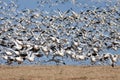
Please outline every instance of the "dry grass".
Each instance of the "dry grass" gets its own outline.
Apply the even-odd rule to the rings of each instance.
[[[0,80],[120,80],[120,66],[118,66],[114,68],[113,68],[110,66],[0,66]]]

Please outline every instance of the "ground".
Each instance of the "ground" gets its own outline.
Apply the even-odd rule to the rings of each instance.
[[[120,80],[120,66],[117,66],[113,68],[110,66],[7,66],[4,65],[0,66],[0,80]]]

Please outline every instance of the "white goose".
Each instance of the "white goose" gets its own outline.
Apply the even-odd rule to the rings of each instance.
[[[64,54],[65,50],[63,49],[59,50],[58,50],[53,54],[59,56],[64,57]]]
[[[98,54],[96,55],[91,54],[93,53],[88,53],[87,55],[90,59],[92,65],[96,64],[96,62],[100,60],[100,56]]]
[[[24,47],[21,46],[23,45],[21,41],[20,43],[20,41],[16,39],[15,41],[13,38],[13,40],[15,44],[14,48],[18,50],[20,50]]]
[[[8,60],[8,56],[4,54],[1,56],[4,60]]]
[[[15,60],[15,57],[13,56],[9,56],[7,61],[8,65],[12,64]]]
[[[27,59],[31,62],[33,62],[35,59],[35,54],[31,52],[27,54],[29,55],[25,58]]]
[[[12,56],[13,53],[9,51],[5,51],[5,52],[8,56]]]
[[[104,64],[105,61],[108,61],[110,59],[110,55],[112,54],[109,53],[105,53],[107,54],[103,54],[101,60]]]
[[[49,50],[47,46],[42,46],[42,48],[41,46],[42,50],[47,57],[48,57],[49,53]]]
[[[111,66],[114,67],[116,62],[118,61],[119,56],[116,54],[111,54],[110,57],[111,62]]]
[[[15,59],[16,63],[17,61],[19,65],[20,64],[24,61],[23,57],[19,56],[16,56]]]
[[[96,63],[97,59],[95,56],[91,56],[90,58],[91,62],[92,65]]]
[[[12,56],[9,56],[5,54],[4,53],[1,57],[8,62],[5,62],[9,65],[13,63],[12,62],[16,59]]]
[[[86,60],[87,58],[87,56],[85,55],[76,55],[76,59],[79,60]]]

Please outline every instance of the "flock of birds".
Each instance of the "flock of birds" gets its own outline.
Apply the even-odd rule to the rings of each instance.
[[[66,65],[67,63],[64,61],[68,58],[74,61],[78,62],[89,61],[89,64],[94,65],[100,64],[101,65],[111,65],[113,68],[119,60],[120,56],[119,52],[118,54],[107,52],[111,50],[115,51],[120,50],[120,11],[117,6],[102,8],[97,7],[93,10],[88,10],[82,11],[78,13],[71,9],[65,12],[59,11],[61,10],[56,10],[52,12],[42,11],[38,9],[34,9],[34,10],[30,9],[18,10],[16,4],[12,3],[8,5],[4,2],[1,1],[0,4],[4,5],[0,7],[0,38],[0,56],[1,64],[2,64],[4,60],[6,64],[10,65],[15,63],[20,64],[24,63],[26,61],[30,62],[28,63],[34,62],[36,63],[41,62],[45,63],[54,62],[57,64],[62,64]],[[42,57],[46,57],[45,60],[42,60]]]

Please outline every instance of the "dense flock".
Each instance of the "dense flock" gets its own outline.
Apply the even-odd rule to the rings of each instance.
[[[120,7],[119,5],[111,6],[107,6],[103,8],[99,7],[94,7],[94,9],[89,9],[79,12],[75,12],[72,8],[67,10],[68,11],[55,10],[52,12],[45,11],[38,8],[34,9],[25,9],[21,10],[17,9],[19,7],[15,3],[11,1],[9,4],[3,1],[0,1],[0,64],[9,64],[7,65],[17,64],[21,65],[22,64],[27,64],[24,62],[37,64],[40,63],[45,63],[54,62],[58,65],[59,64],[67,65],[66,59],[70,59],[74,62],[86,62],[87,60],[87,65],[110,65],[113,67],[118,63],[120,59]],[[113,50],[113,52],[118,51],[119,53],[112,53]],[[43,60],[42,57],[46,57]]]

